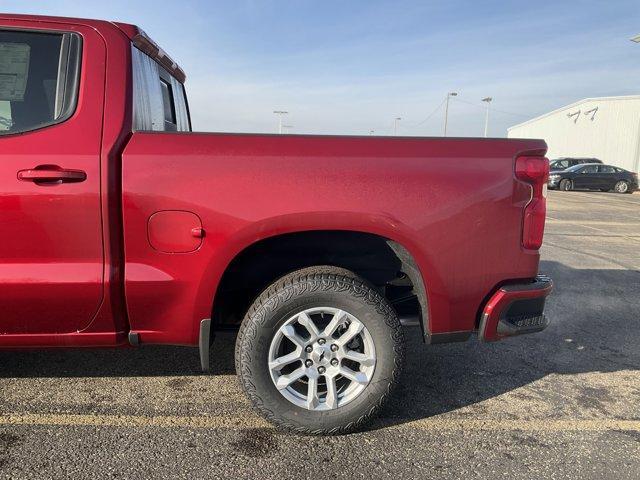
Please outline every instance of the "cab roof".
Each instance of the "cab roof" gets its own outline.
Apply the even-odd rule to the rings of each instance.
[[[91,19],[67,17],[15,14],[0,13],[0,19],[11,20],[17,20],[48,23],[68,23],[84,25],[98,30],[106,28],[115,28],[124,34],[133,42],[135,46],[143,51],[168,70],[183,84],[186,79],[186,75],[179,65],[146,34],[142,29],[135,25],[129,23]]]
[[[47,23],[73,23],[80,24],[97,28],[103,27],[106,25],[115,26],[120,30],[128,37],[132,40],[137,34],[141,32],[141,29],[135,25],[121,22],[114,22],[101,20],[72,17],[50,16],[4,13],[0,13],[0,19],[9,19],[22,20]]]

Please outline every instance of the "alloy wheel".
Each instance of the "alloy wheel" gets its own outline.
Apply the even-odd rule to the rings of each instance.
[[[619,193],[626,193],[628,189],[628,185],[627,183],[623,181],[618,181],[615,186],[615,190]]]
[[[337,409],[351,402],[363,392],[371,380],[376,366],[376,355],[373,340],[365,325],[354,316],[343,310],[330,307],[317,307],[303,310],[287,319],[277,331],[272,340],[269,350],[268,366],[273,383],[281,394],[292,403],[308,410],[320,411]]]

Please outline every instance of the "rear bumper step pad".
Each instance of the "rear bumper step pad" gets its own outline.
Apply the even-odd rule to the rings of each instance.
[[[479,330],[479,337],[481,341],[489,342],[516,335],[538,332],[546,328],[550,322],[544,313],[545,300],[553,288],[553,282],[548,276],[538,275],[533,282],[527,283],[506,285],[499,288],[497,292],[492,296],[483,309]]]

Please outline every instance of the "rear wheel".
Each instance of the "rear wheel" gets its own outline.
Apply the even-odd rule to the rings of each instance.
[[[562,179],[559,185],[560,190],[565,191],[569,191],[573,189],[572,181],[568,179]]]
[[[402,329],[395,313],[387,301],[362,279],[352,272],[337,267],[314,267],[294,272],[277,281],[264,291],[251,307],[242,323],[236,345],[236,367],[241,385],[258,412],[280,428],[307,434],[331,434],[346,433],[362,428],[376,413],[388,397],[400,374],[404,352]]]
[[[629,185],[627,181],[621,180],[616,183],[614,189],[617,193],[628,193],[629,191]]]

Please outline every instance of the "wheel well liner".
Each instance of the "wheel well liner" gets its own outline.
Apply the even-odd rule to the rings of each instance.
[[[212,309],[213,329],[218,330],[237,327],[254,299],[269,285],[277,279],[295,270],[317,265],[331,265],[348,269],[363,277],[388,299],[401,318],[418,316],[424,336],[428,337],[428,310],[426,290],[419,267],[408,250],[395,241],[373,234],[354,231],[332,230],[319,230],[282,234],[261,240],[250,245],[238,253],[225,269],[215,295]]]

